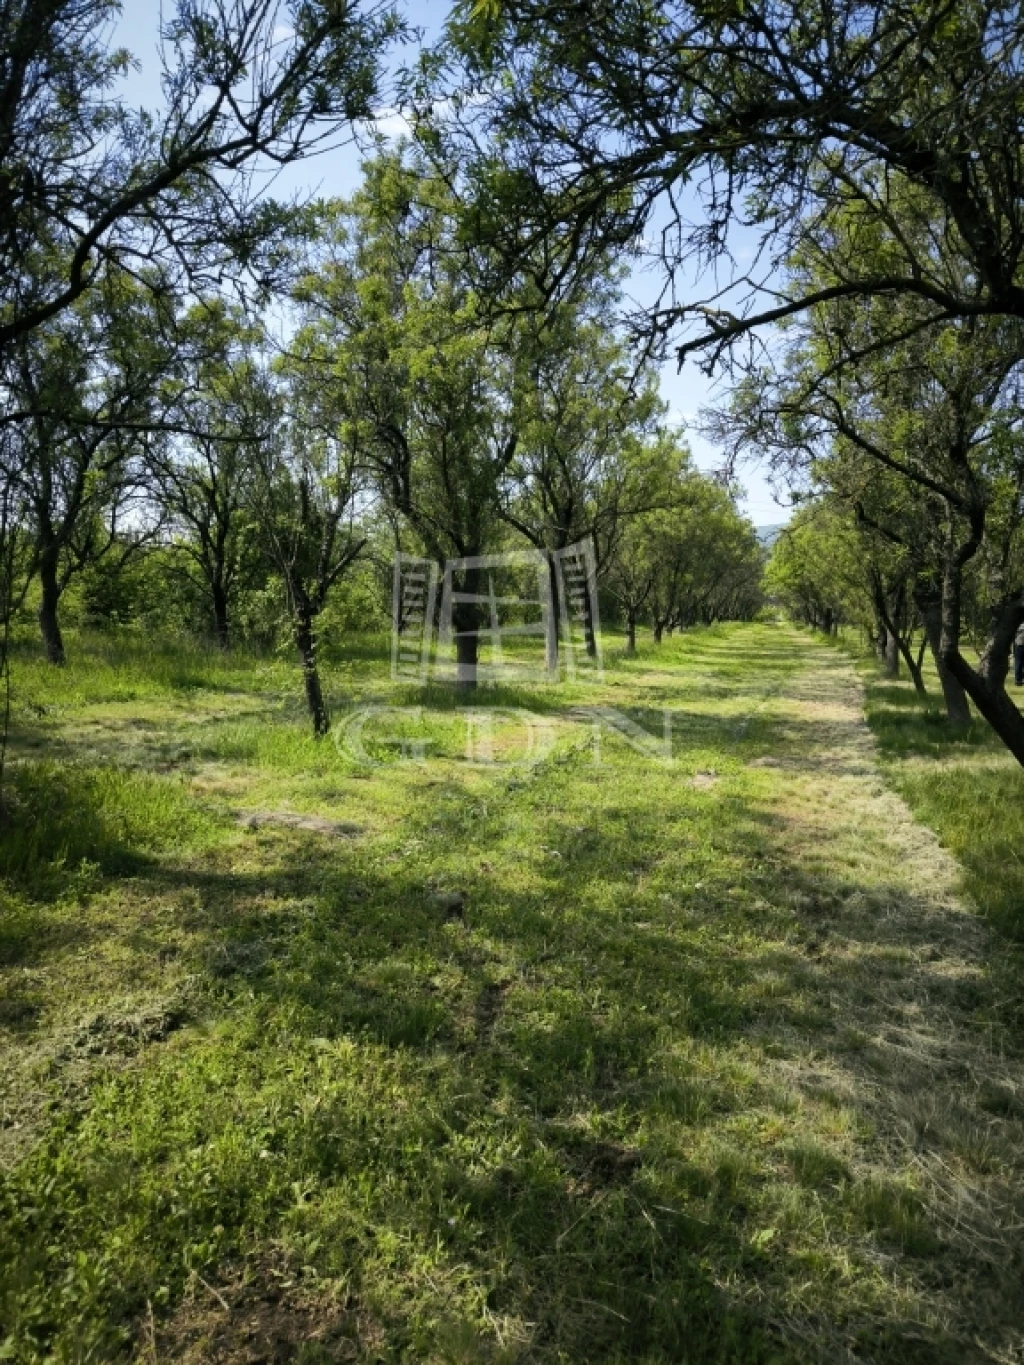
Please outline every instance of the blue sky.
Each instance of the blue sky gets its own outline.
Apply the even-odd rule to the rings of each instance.
[[[124,93],[130,104],[151,107],[159,102],[157,43],[161,10],[160,0],[124,0],[122,15],[115,34],[116,42],[132,51],[141,66],[125,80]],[[708,380],[691,359],[680,372],[673,360],[662,366],[661,385],[673,422],[682,425],[699,466],[714,470],[721,462],[721,453],[704,440],[694,428],[699,410],[723,394],[724,389]],[[275,179],[275,187],[281,192],[344,196],[352,192],[359,182],[360,149],[353,143],[318,155],[287,169]],[[746,492],[742,508],[758,526],[786,521],[790,512],[777,503],[760,468],[748,464],[739,475]],[[437,36],[449,7],[446,0],[407,0],[404,9],[411,26],[422,30],[427,42]],[[636,268],[627,283],[627,292],[641,304],[653,299],[659,284],[655,272]],[[398,133],[402,127],[400,119],[384,109],[383,130]],[[740,257],[747,248],[740,233],[734,248]],[[706,287],[699,294],[697,280],[687,282],[697,298],[707,293]],[[416,49],[409,47],[402,54],[403,60],[411,60]]]

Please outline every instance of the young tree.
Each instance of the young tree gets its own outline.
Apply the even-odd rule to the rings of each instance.
[[[141,462],[143,443],[141,435],[152,419],[152,391],[169,357],[159,338],[157,312],[136,287],[109,280],[56,319],[19,338],[10,351],[8,394],[30,416],[12,426],[23,454],[16,476],[31,523],[34,573],[38,574],[40,589],[39,622],[47,659],[56,664],[64,663],[64,645],[58,617],[60,599],[74,576],[119,543],[127,553],[144,539],[140,505],[145,484]]]
[[[331,591],[359,556],[367,540],[360,524],[363,488],[355,447],[324,413],[318,397],[306,384],[302,375],[293,375],[280,405],[278,420],[256,447],[254,506],[264,532],[268,553],[285,585],[294,641],[302,667],[306,703],[317,739],[329,733],[330,721],[319,672],[317,622]]]
[[[495,546],[499,531],[499,491],[515,453],[518,438],[510,415],[509,352],[503,336],[487,326],[480,303],[453,247],[462,225],[447,186],[407,162],[402,150],[367,164],[365,185],[349,204],[334,207],[328,259],[304,281],[301,292],[306,324],[295,349],[360,462],[371,471],[376,487],[420,548],[439,562],[480,556]],[[480,611],[473,597],[481,588],[479,569],[467,567],[457,575],[454,618],[459,686],[472,689],[477,681]]]
[[[177,537],[175,545],[184,561],[186,575],[206,595],[214,635],[221,648],[228,648],[231,636],[231,614],[240,588],[257,568],[260,540],[252,507],[255,470],[254,448],[266,438],[272,407],[263,374],[253,354],[262,334],[221,300],[207,300],[193,308],[175,331],[180,348],[175,374],[162,388],[163,409],[172,429],[156,434],[148,444],[148,462],[157,496]]]
[[[605,587],[624,614],[627,633],[626,653],[635,655],[637,627],[653,594],[660,565],[656,548],[656,540],[649,518],[637,517],[630,522],[621,538],[606,575]]]

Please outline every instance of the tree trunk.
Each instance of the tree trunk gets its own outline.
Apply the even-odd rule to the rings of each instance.
[[[46,658],[53,665],[63,665],[65,661],[65,651],[58,616],[61,589],[58,577],[56,555],[46,552],[40,557],[39,568],[41,595],[38,617]]]
[[[653,628],[653,639],[656,644],[660,644],[662,640],[663,626],[661,622],[655,621]]]
[[[317,641],[312,625],[312,616],[310,612],[299,608],[296,613],[295,638],[303,671],[304,686],[308,710],[313,723],[314,735],[319,738],[327,734],[330,728],[330,719],[323,696],[317,661]]]
[[[981,540],[979,531],[969,543],[947,561],[942,586],[941,613],[941,654],[946,665],[982,715],[1019,763],[1024,768],[1024,717],[1007,694],[1005,688],[1009,650],[1017,629],[1024,619],[1024,606],[1017,597],[1005,598],[993,612],[986,645],[977,669],[970,667],[959,648],[961,612],[962,566]]]
[[[1003,601],[993,612],[987,642],[977,668],[972,668],[957,649],[950,649],[950,639],[944,639],[949,657],[949,665],[983,716],[1020,764],[1024,767],[1024,717],[1005,690],[1009,653],[1017,630],[1024,619],[1024,606],[1014,597]]]
[[[227,650],[229,643],[229,623],[227,594],[223,587],[220,583],[214,583],[211,587],[215,638],[221,649]]]
[[[895,611],[890,611],[880,579],[875,575],[872,588],[874,599],[876,623],[875,645],[881,661],[884,665],[887,676],[897,677],[899,672],[899,655],[903,656],[917,693],[923,696],[927,695],[922,676],[920,660],[914,660],[908,641],[901,630],[899,624],[905,599],[905,587],[900,587]]]
[[[915,689],[919,696],[926,697],[927,693],[922,674],[921,663],[924,645],[921,653],[916,660],[908,642],[899,634],[896,639],[900,651],[906,664]]]
[[[591,588],[591,584],[588,579],[584,600],[584,632],[586,653],[591,658],[597,658],[597,646]]]
[[[547,557],[551,609],[546,623],[545,646],[545,667],[551,676],[557,676],[559,667],[559,628],[560,600],[558,590],[558,577],[554,553],[548,552]]]
[[[930,593],[929,595],[918,595],[916,600],[921,614],[927,640],[935,662],[944,699],[948,720],[955,725],[965,725],[971,722],[970,708],[964,687],[948,666],[943,657],[941,644],[942,628],[942,612],[940,600]]]
[[[478,685],[480,608],[476,600],[465,602],[455,602],[452,617],[456,648],[456,687],[458,691],[474,691]],[[462,592],[474,595],[479,594],[480,570],[472,568],[465,571]]]
[[[967,662],[959,652],[955,651],[948,660],[950,670],[982,715],[1020,764],[1024,767],[1024,717],[1007,694],[1003,686],[990,684],[975,670]]]
[[[629,611],[627,615],[627,644],[626,653],[632,655],[636,653],[636,617],[635,612]]]
[[[479,636],[475,633],[462,633],[456,637],[456,686],[459,691],[472,691],[478,687],[478,670]]]

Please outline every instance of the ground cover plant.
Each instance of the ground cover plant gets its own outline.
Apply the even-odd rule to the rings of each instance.
[[[872,739],[850,657],[789,624],[729,625],[685,632],[657,646],[608,639],[603,682],[482,689],[466,707],[446,689],[390,681],[385,639],[359,641],[322,668],[337,735],[360,708],[398,706],[363,728],[363,753],[309,735],[289,663],[81,636],[59,674],[17,653],[0,961],[0,1358],[22,1361],[489,1360],[1012,1360],[1021,1347],[1019,1235],[1024,1094],[1003,934],[1009,913],[915,821],[894,786],[950,844],[960,836],[928,806],[936,774],[957,763],[1005,817],[999,837],[1012,844],[1014,769],[995,771],[987,744],[928,754],[926,714],[907,743],[902,695],[868,686]],[[610,707],[661,741],[670,715],[672,765],[603,726],[595,764],[594,716]],[[549,728],[550,750],[527,759],[522,710]],[[481,740],[483,707],[505,707]]]

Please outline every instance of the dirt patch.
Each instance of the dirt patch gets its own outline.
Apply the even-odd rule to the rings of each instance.
[[[216,1283],[194,1276],[173,1316],[164,1324],[157,1322],[150,1307],[138,1329],[138,1362],[173,1362],[177,1365],[289,1365],[299,1359],[340,1361],[377,1357],[383,1345],[383,1333],[346,1294],[321,1285],[308,1285],[287,1269],[267,1263],[251,1264]]]
[[[588,1140],[573,1143],[572,1148],[563,1157],[573,1177],[573,1193],[577,1195],[588,1195],[600,1190],[628,1181],[643,1164],[643,1153],[637,1149],[612,1141]]]
[[[279,811],[239,811],[234,813],[237,823],[250,830],[255,830],[269,826],[298,829],[334,837],[354,837],[364,832],[363,827],[352,822],[331,820],[318,816]]]

